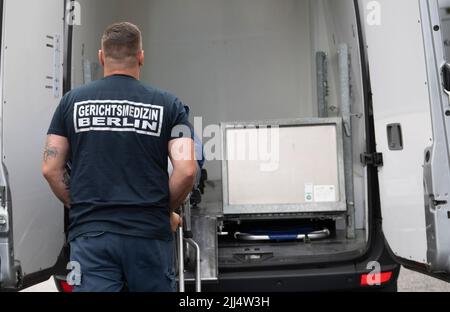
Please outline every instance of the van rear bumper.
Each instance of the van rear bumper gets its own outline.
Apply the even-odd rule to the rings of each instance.
[[[396,264],[386,265],[381,267],[381,272],[393,272],[392,277],[388,283],[384,284],[380,287],[361,287],[361,275],[369,273],[368,270],[357,270],[355,265],[340,266],[324,268],[296,270],[268,271],[263,271],[232,273],[221,273],[219,282],[208,284],[203,284],[203,291],[220,292],[303,292],[328,291],[359,290],[393,289],[396,287],[398,277],[401,268]]]
[[[235,272],[221,272],[219,280],[215,283],[203,283],[203,291],[222,292],[300,292],[331,291],[358,290],[396,290],[397,282],[400,271],[400,267],[391,256],[386,247],[385,240],[382,232],[379,230],[374,233],[372,243],[367,253],[363,258],[343,263],[331,263],[328,265],[324,265],[294,269],[264,269]],[[392,272],[392,277],[388,282],[380,286],[362,286],[361,281],[362,275],[371,273],[374,263],[380,266],[381,273],[388,272]]]

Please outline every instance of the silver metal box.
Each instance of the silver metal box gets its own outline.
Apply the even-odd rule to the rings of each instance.
[[[222,150],[223,210],[224,215],[235,215],[313,213],[346,212],[346,208],[342,129],[342,119],[332,118],[330,119],[304,119],[252,122],[222,123]]]

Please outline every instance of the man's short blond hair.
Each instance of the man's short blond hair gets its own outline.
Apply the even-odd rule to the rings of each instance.
[[[106,59],[111,59],[117,62],[127,62],[131,59],[137,56],[142,49],[142,35],[140,29],[134,24],[127,22],[120,22],[108,26],[103,35],[102,40],[102,49]]]

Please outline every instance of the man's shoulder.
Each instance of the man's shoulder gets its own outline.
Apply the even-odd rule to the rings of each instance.
[[[155,101],[161,102],[166,104],[167,105],[171,105],[177,98],[175,94],[169,91],[150,85],[145,84],[141,82],[141,86],[150,93],[152,94]]]
[[[70,91],[66,92],[61,101],[62,106],[63,105],[69,105],[73,104],[81,99],[85,98],[89,98],[91,94],[93,94],[98,87],[99,83],[100,82],[96,81],[90,83],[72,88]]]
[[[151,101],[151,104],[163,106],[169,108],[177,101],[177,96],[172,92],[138,81],[138,83],[133,85],[132,89],[129,95],[133,97],[137,95],[142,98],[142,101]],[[67,105],[74,104],[77,102],[97,98],[99,94],[99,90],[103,88],[109,88],[104,84],[104,80],[98,80],[87,84],[76,87],[64,95],[62,102]]]
[[[67,97],[75,98],[77,97],[81,97],[85,95],[89,95],[90,93],[94,92],[99,89],[98,88],[102,86],[103,82],[103,80],[98,80],[91,82],[84,85],[77,86],[73,88],[68,92],[66,94]]]

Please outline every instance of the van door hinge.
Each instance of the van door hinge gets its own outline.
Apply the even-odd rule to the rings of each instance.
[[[361,161],[364,165],[369,166],[377,167],[381,167],[384,165],[383,154],[381,153],[363,153],[365,154],[361,154]]]

